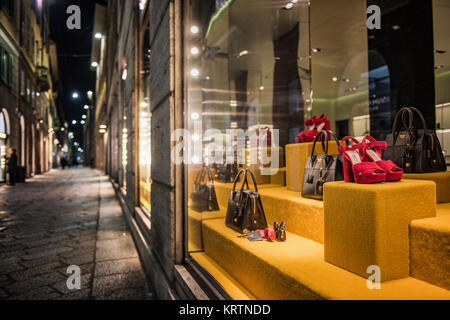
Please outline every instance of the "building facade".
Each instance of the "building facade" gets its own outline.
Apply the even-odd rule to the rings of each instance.
[[[0,103],[2,110],[0,125],[2,133],[2,171],[0,175],[0,181],[5,182],[4,163],[5,149],[12,148],[17,150],[19,166],[25,169],[26,177],[47,172],[57,164],[57,156],[59,144],[54,131],[59,129],[60,112],[57,107],[56,102],[58,91],[58,71],[56,47],[49,36],[49,7],[52,2],[28,1],[15,1],[1,1],[0,22],[0,44],[1,64]]]
[[[449,41],[450,2],[445,0],[425,1],[340,1],[330,0],[288,1],[262,4],[259,0],[224,0],[126,1],[110,0],[106,7],[97,5],[94,32],[92,62],[97,74],[92,134],[91,163],[109,174],[115,186],[146,271],[160,299],[253,299],[390,298],[389,289],[378,296],[359,287],[366,279],[324,261],[324,203],[305,200],[290,182],[290,151],[297,135],[305,129],[305,120],[326,113],[332,129],[339,138],[350,136],[361,139],[368,133],[382,141],[391,131],[395,116],[402,107],[415,106],[422,112],[427,127],[436,130],[448,163],[450,146]],[[225,226],[228,197],[234,186],[229,179],[214,182],[220,210],[202,213],[193,209],[191,195],[200,172],[207,166],[218,179],[231,150],[234,162],[240,131],[244,133],[240,167],[254,169],[269,223],[287,221],[288,240],[283,247],[278,243],[270,247],[251,245]],[[416,239],[412,230],[408,250],[411,257],[407,279],[413,289],[404,291],[396,298],[417,296],[444,297],[449,290],[448,273],[436,257],[432,265],[425,266],[415,250],[425,250],[431,258],[443,255],[444,236],[435,238],[435,250]],[[270,147],[278,164],[269,174],[263,172],[258,136],[263,129],[273,133]],[[339,279],[345,279],[356,295],[347,295],[339,289]],[[246,163],[252,159],[252,149],[256,149],[256,164]],[[426,285],[416,283],[417,279],[423,280]]]

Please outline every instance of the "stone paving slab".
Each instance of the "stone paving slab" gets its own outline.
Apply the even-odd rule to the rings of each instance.
[[[148,299],[152,297],[131,235],[127,228],[119,203],[108,179],[97,171],[88,169],[74,169],[65,171],[57,170],[35,177],[24,184],[18,184],[13,188],[0,187],[0,300],[82,300],[99,299],[103,300]],[[79,266],[81,271],[81,290],[71,290],[67,288],[68,273],[67,268],[72,265]]]

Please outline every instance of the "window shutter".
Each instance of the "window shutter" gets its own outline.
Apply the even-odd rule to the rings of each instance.
[[[11,87],[13,84],[13,65],[14,61],[13,59],[13,55],[9,54],[8,57],[8,83]]]
[[[4,48],[0,43],[0,78],[4,81],[6,81],[6,61],[5,56],[6,58],[6,53]]]

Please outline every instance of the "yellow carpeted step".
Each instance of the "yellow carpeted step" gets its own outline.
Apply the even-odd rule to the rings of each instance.
[[[205,253],[201,252],[197,252],[190,255],[212,276],[217,280],[222,287],[232,299],[237,300],[256,300],[256,298],[249,292],[239,283],[233,278],[222,268],[218,265]]]
[[[226,215],[226,211],[222,210],[210,212],[198,212],[190,208],[188,210],[188,224],[189,228],[188,237],[188,250],[192,252],[203,251],[202,226],[202,221],[212,219],[224,218]]]
[[[366,279],[328,263],[324,261],[323,245],[291,233],[287,235],[288,241],[283,243],[273,242],[251,242],[246,239],[238,238],[238,234],[225,226],[224,219],[203,220],[203,232],[205,253],[231,277],[247,290],[257,299],[281,300],[296,299],[429,299],[450,299],[450,291],[438,287],[417,279],[409,278],[382,283],[379,290],[368,290]],[[223,287],[227,290],[227,284],[221,283]]]
[[[450,202],[450,172],[442,172],[422,174],[405,174],[403,179],[420,180],[428,180],[436,182],[436,189],[437,203],[446,203]]]
[[[411,276],[450,290],[450,203],[446,203],[437,205],[437,217],[433,218],[416,220],[411,223],[410,228],[410,264]]]
[[[282,187],[275,185],[260,185],[258,187],[266,216],[267,222],[271,227],[275,221],[280,222],[285,221],[289,232],[294,233],[301,236],[318,242],[323,243],[324,239],[324,229],[323,202],[318,200],[303,198],[299,192],[291,191],[286,187]],[[215,187],[219,205],[223,210],[227,210],[229,196],[232,190],[233,184],[225,183],[215,183]]]

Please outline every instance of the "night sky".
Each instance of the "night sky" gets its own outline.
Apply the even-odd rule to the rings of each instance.
[[[84,105],[91,104],[86,94],[90,90],[95,91],[95,72],[91,70],[90,63],[90,58],[95,6],[96,2],[92,0],[56,0],[50,9],[51,38],[57,43],[59,70],[59,74],[62,85],[62,94],[60,102],[63,106],[65,118],[79,143],[82,143],[82,125],[79,123],[84,112],[85,114]],[[65,12],[70,5],[78,5],[81,10],[81,30],[69,30],[66,26],[66,21],[70,15]],[[79,99],[72,98],[73,92],[79,92]],[[72,125],[72,120],[77,120],[77,125]],[[103,5],[105,1],[97,1]]]

